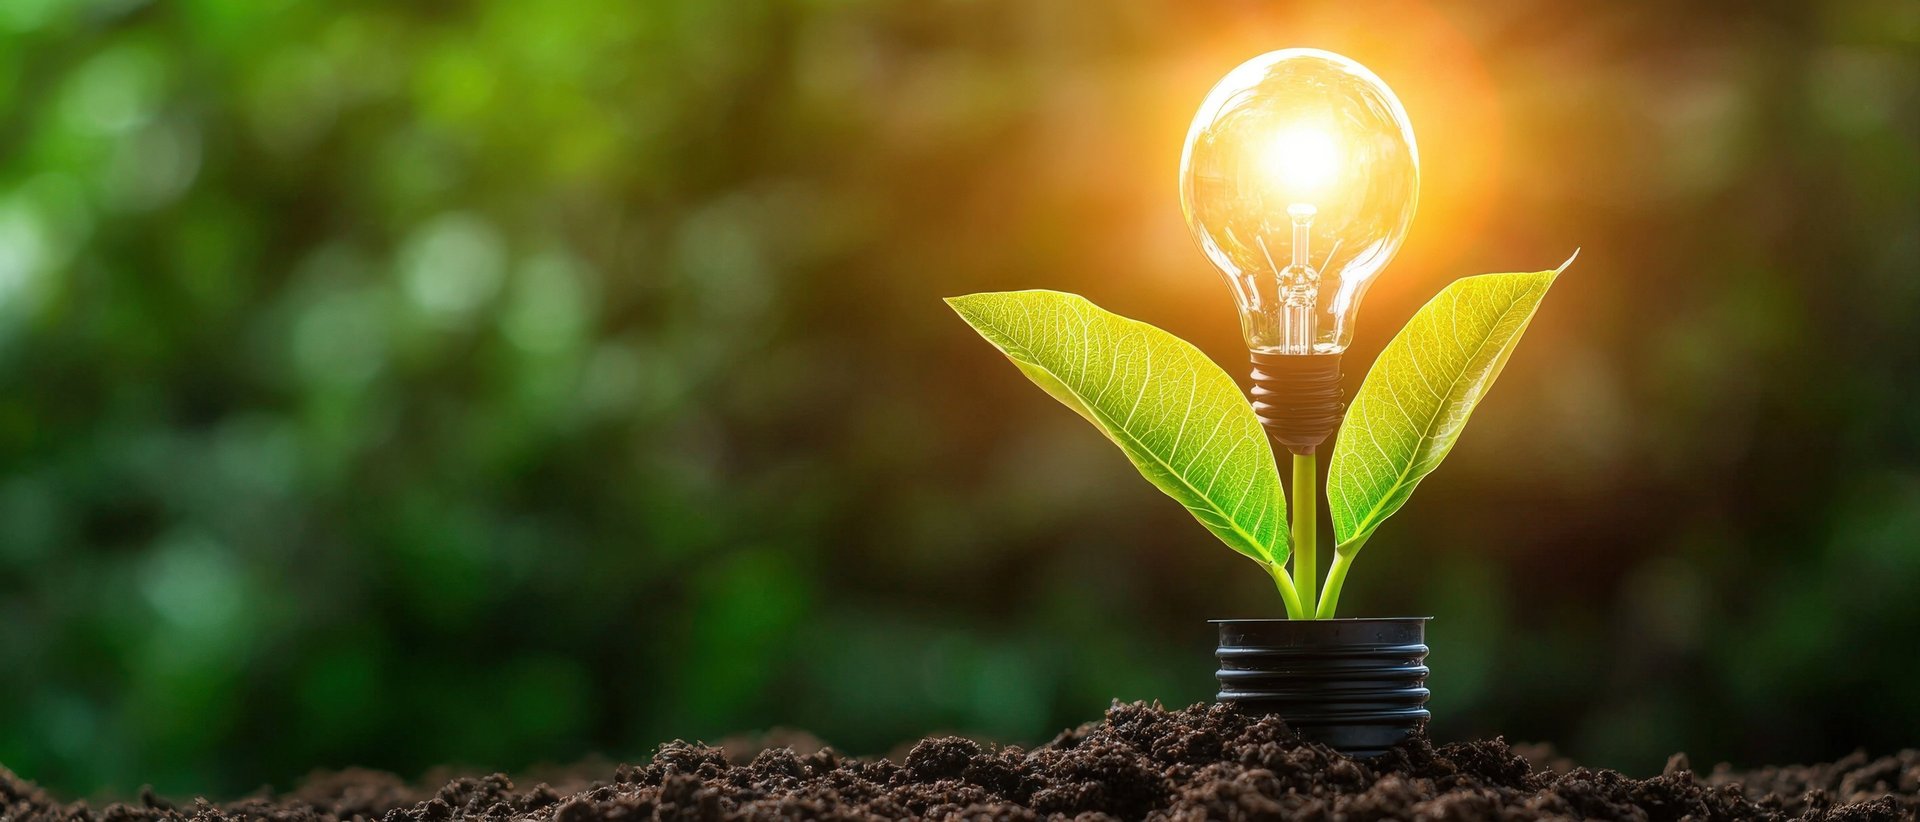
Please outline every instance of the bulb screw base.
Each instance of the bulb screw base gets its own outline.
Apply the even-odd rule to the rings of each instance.
[[[1250,392],[1255,413],[1272,440],[1295,454],[1313,454],[1340,426],[1345,411],[1341,390],[1340,354],[1281,354],[1252,351],[1252,386]]]

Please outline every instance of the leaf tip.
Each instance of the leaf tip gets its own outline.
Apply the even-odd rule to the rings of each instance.
[[[945,297],[941,298],[942,302],[969,324],[974,324],[969,314],[969,309],[977,306],[981,298],[989,296],[985,293],[969,294]]]
[[[1578,246],[1566,260],[1552,271],[1556,277],[1570,266],[1578,257],[1582,249]]]

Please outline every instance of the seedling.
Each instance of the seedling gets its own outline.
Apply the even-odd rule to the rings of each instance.
[[[1075,295],[1046,291],[976,294],[947,301],[1042,388],[1092,422],[1121,448],[1148,480],[1184,505],[1213,535],[1267,569],[1294,619],[1332,618],[1352,562],[1374,533],[1448,453],[1472,411],[1492,383],[1560,270],[1482,275],[1454,282],[1419,311],[1376,360],[1343,420],[1339,369],[1364,293],[1394,256],[1411,225],[1419,190],[1419,156],[1406,110],[1380,77],[1350,58],[1317,49],[1289,48],[1257,56],[1229,72],[1204,98],[1190,126],[1179,166],[1182,207],[1196,244],[1228,283],[1253,364],[1251,409],[1231,378],[1191,345],[1150,325],[1110,314]],[[1325,488],[1337,542],[1324,587],[1318,586],[1316,450],[1339,429]],[[1295,519],[1288,529],[1287,504],[1268,439],[1292,454]]]
[[[1494,382],[1563,265],[1551,271],[1478,275],[1455,281],[1420,309],[1374,362],[1340,426],[1324,489],[1334,528],[1335,551],[1322,589],[1300,584],[1316,577],[1307,548],[1316,501],[1309,472],[1295,474],[1296,527],[1289,531],[1286,498],[1267,434],[1232,377],[1186,341],[1159,328],[1105,311],[1079,295],[1043,290],[973,294],[946,300],[960,316],[1041,388],[1085,418],[1118,446],[1147,480],[1187,508],[1199,523],[1234,550],[1255,561],[1273,578],[1290,618],[1333,618],[1347,574],[1382,522],[1401,508],[1417,485],[1446,457],[1474,409]]]

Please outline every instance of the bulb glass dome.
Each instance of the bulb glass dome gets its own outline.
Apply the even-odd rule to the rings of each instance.
[[[1367,288],[1398,251],[1415,213],[1419,184],[1417,144],[1403,106],[1383,81],[1359,63],[1324,50],[1297,48],[1266,53],[1235,68],[1210,91],[1196,114],[1186,140],[1181,163],[1181,197],[1186,219],[1199,245],[1229,283],[1239,304],[1245,342],[1256,351],[1297,354],[1326,354],[1342,352],[1351,341],[1355,314]]]

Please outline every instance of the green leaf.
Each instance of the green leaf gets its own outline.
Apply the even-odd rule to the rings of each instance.
[[[1340,553],[1356,553],[1377,527],[1403,505],[1419,482],[1437,468],[1457,440],[1471,413],[1496,379],[1548,289],[1571,258],[1558,269],[1543,272],[1487,274],[1457,280],[1428,302],[1389,344],[1375,362],[1347,412],[1331,459],[1326,491]]]
[[[1192,345],[1156,327],[1107,312],[1078,295],[1038,290],[967,295],[946,300],[959,315],[1040,387],[1091,422],[1124,452],[1147,480],[1185,506],[1200,523],[1233,549],[1270,566],[1284,562],[1288,552],[1285,502],[1273,454],[1260,425],[1235,381]]]

